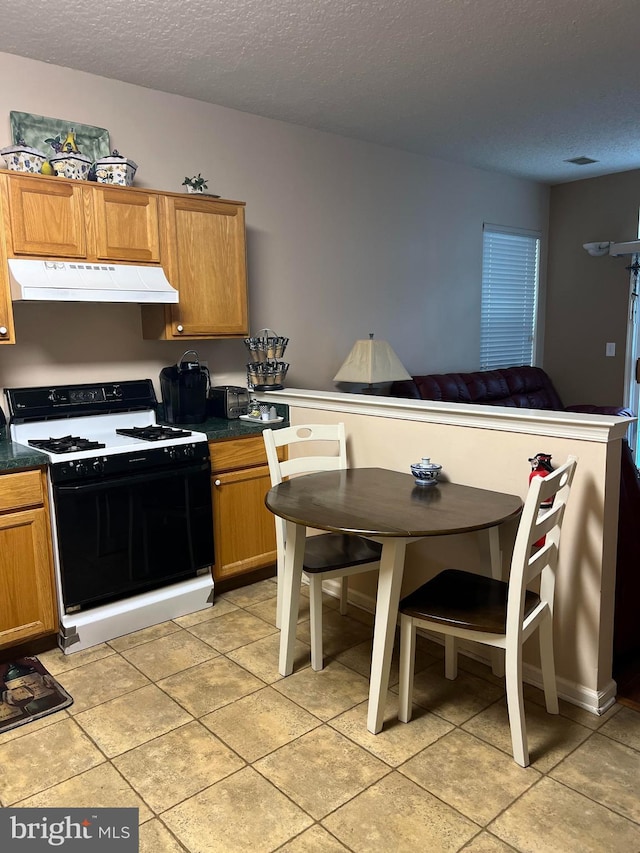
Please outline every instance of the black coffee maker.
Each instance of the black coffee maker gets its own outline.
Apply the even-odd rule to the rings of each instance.
[[[210,378],[208,368],[200,363],[198,353],[194,350],[189,350],[183,354],[178,363],[161,369],[160,378],[161,393],[164,406],[164,420],[172,424],[203,423],[206,418],[207,395],[210,384]]]

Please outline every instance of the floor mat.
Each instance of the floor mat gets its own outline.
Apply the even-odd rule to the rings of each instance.
[[[62,709],[72,704],[73,699],[50,674],[36,657],[20,657],[11,662],[0,664],[0,734],[15,727],[20,726]]]

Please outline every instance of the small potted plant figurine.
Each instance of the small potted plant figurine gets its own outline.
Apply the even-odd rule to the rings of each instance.
[[[202,177],[200,173],[199,174],[190,178],[186,176],[182,185],[186,187],[188,193],[203,193],[208,187],[206,179]]]

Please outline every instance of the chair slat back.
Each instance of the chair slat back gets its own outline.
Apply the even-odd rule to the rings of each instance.
[[[555,589],[555,576],[558,560],[561,528],[578,458],[570,455],[565,463],[546,477],[533,477],[526,498],[517,533],[511,563],[507,612],[507,634],[522,630],[525,594],[527,586],[540,575],[540,599],[552,612]],[[540,509],[540,504],[553,498],[552,508]]]
[[[277,485],[287,477],[295,474],[312,473],[319,471],[341,470],[347,468],[346,441],[344,423],[326,425],[322,424],[318,425],[312,424],[288,427],[275,431],[266,428],[263,433],[272,485]],[[277,448],[285,446],[290,447],[318,441],[331,442],[333,446],[327,447],[327,454],[318,455],[318,447],[313,446],[313,455],[305,456],[296,455],[282,462],[278,459]]]
[[[277,430],[264,429],[263,436],[272,486],[278,485],[288,476],[319,471],[347,469],[346,438],[344,423],[335,424],[312,424],[288,427]],[[277,448],[285,446],[294,446],[313,441],[332,442],[333,446],[327,447],[328,455],[324,456],[317,455],[318,447],[313,447],[314,455],[305,457],[299,456],[281,462],[278,458]],[[283,561],[286,538],[286,524],[283,518],[275,516],[277,554],[279,563]],[[332,450],[335,455],[330,455]]]

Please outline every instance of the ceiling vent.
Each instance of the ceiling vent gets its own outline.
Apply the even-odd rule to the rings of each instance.
[[[579,166],[582,166],[599,162],[596,160],[586,156],[581,156],[574,158],[565,160],[564,162],[572,163]]]

